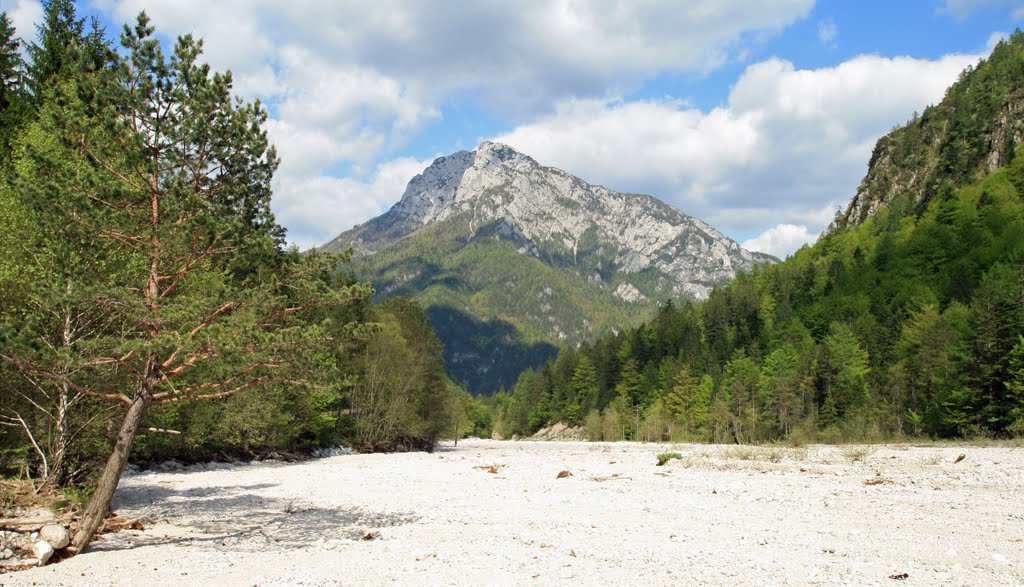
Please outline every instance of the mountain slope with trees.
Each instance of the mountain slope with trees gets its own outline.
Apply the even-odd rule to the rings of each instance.
[[[708,225],[650,196],[619,193],[588,183],[561,170],[545,166],[505,145],[485,141],[475,151],[462,151],[438,159],[410,181],[400,201],[385,214],[338,236],[322,249],[336,252],[352,246],[357,252],[353,270],[369,279],[382,295],[406,295],[423,302],[444,345],[446,361],[452,376],[475,392],[489,393],[512,384],[523,368],[539,365],[557,352],[557,346],[574,345],[650,317],[658,300],[673,297],[703,299],[714,285],[732,278],[738,270],[777,260],[767,255],[747,251]]]
[[[837,216],[835,226],[842,227],[859,224],[884,206],[905,206],[919,213],[945,184],[958,188],[978,181],[993,170],[1011,164],[1017,146],[1024,138],[1024,118],[1020,114],[1024,106],[1024,62],[1021,58],[1022,46],[1017,34],[1009,40],[998,43],[989,58],[964,70],[939,104],[927,107],[920,115],[915,112],[911,121],[878,141],[872,154],[868,172],[846,210]]]
[[[901,168],[874,156],[865,186],[880,176],[911,177],[923,169],[960,169],[919,192],[887,192],[871,215],[833,231],[780,264],[760,267],[715,290],[704,304],[665,304],[652,321],[574,350],[567,350],[541,368],[525,372],[513,388],[496,399],[496,429],[505,434],[527,434],[550,421],[563,420],[584,425],[590,438],[687,439],[738,442],[761,442],[782,439],[878,439],[902,436],[966,437],[1024,435],[1024,155],[1000,154],[1000,165],[975,169],[974,155],[958,168],[942,158],[941,153]],[[1024,34],[1018,32],[997,46],[989,59],[966,71],[929,116],[939,112],[959,125],[959,138],[986,136],[989,119],[976,114],[978,104],[1011,104],[1024,89]],[[878,144],[896,144],[922,124],[917,118]],[[1015,109],[1003,128],[1019,128],[1022,118]],[[997,83],[979,86],[979,79],[992,81],[991,72],[1001,72]]]

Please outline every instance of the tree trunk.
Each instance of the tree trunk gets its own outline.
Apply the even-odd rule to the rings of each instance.
[[[69,399],[70,391],[66,384],[61,384],[58,394],[54,426],[55,430],[55,436],[52,447],[53,453],[48,480],[55,486],[61,486],[65,482],[67,474],[66,469],[66,457],[68,449],[71,443],[69,417]]]
[[[104,468],[95,490],[80,520],[72,542],[72,548],[75,553],[81,553],[88,545],[99,528],[108,511],[111,502],[128,459],[131,447],[139,427],[152,400],[152,393],[148,385],[146,383],[133,400],[126,414],[112,452]]]

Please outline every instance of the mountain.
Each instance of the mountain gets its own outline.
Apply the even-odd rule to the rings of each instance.
[[[1017,146],[1024,123],[1024,34],[1018,31],[985,61],[965,71],[940,104],[880,141],[867,176],[847,212],[849,221],[783,261],[745,274],[714,290],[701,307],[665,305],[651,321],[578,349],[564,348],[557,359],[537,369],[525,371],[516,385],[493,401],[495,430],[504,436],[527,435],[557,420],[580,425],[589,439],[689,440],[738,443],[868,441],[915,438],[1024,438],[1024,149]]]
[[[939,104],[927,107],[919,117],[915,112],[913,120],[877,141],[869,163],[869,169],[856,194],[846,209],[836,220],[836,228],[859,224],[885,206],[896,202],[920,212],[944,184],[956,189],[979,180],[994,169],[1008,165],[1018,144],[1024,139],[1024,119],[1020,114],[1024,106],[1024,37],[1018,32],[1009,39],[999,42],[988,59],[964,70]]]
[[[475,151],[462,151],[438,159],[410,181],[400,201],[386,213],[340,235],[322,248],[334,252],[352,247],[356,250],[355,271],[372,282],[382,295],[406,295],[422,301],[445,347],[445,356],[452,375],[474,391],[489,392],[512,383],[523,368],[538,364],[557,353],[557,345],[576,345],[599,334],[636,323],[650,316],[656,304],[670,298],[705,299],[713,287],[760,263],[778,261],[769,255],[749,252],[708,225],[650,196],[620,193],[588,183],[561,170],[545,166],[503,144],[484,142]]]

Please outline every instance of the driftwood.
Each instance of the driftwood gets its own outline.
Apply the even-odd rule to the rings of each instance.
[[[14,518],[4,518],[0,519],[0,529],[6,530],[10,530],[24,533],[37,531],[47,525],[60,523],[57,517],[50,515],[33,516]]]
[[[590,480],[600,482],[615,480],[631,480],[633,477],[622,477],[619,473],[615,473],[609,476],[599,476],[591,477]]]
[[[145,526],[143,522],[150,524],[155,523],[149,518],[144,516],[136,518],[128,519],[116,516],[105,519],[99,533],[115,533],[130,529],[139,530],[145,530]]]

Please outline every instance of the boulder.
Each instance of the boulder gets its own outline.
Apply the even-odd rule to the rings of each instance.
[[[60,549],[66,547],[70,542],[70,537],[68,531],[64,526],[57,524],[51,524],[41,528],[39,532],[39,538],[47,543],[54,549]]]

